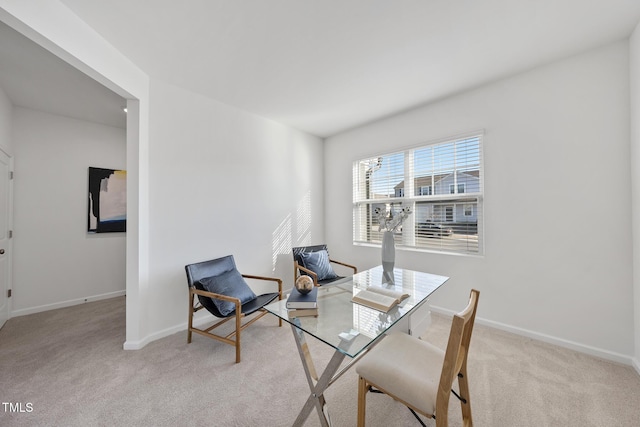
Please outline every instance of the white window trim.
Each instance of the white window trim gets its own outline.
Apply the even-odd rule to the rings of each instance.
[[[467,204],[463,205],[463,213],[465,217],[473,216],[474,214],[474,208],[473,204]],[[471,213],[467,214],[467,208],[470,208]]]

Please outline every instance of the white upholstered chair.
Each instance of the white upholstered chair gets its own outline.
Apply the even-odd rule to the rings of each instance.
[[[406,405],[421,423],[425,425],[417,413],[436,420],[436,427],[444,427],[448,425],[448,407],[450,394],[454,393],[460,399],[464,426],[473,426],[467,375],[467,356],[474,323],[479,295],[479,291],[472,289],[468,306],[453,317],[448,343],[445,351],[419,338],[402,333],[392,334],[386,337],[356,364],[356,370],[359,376],[358,395],[358,426],[365,426],[366,396],[368,391],[381,392]],[[459,395],[453,391],[452,386],[457,376],[459,385]]]

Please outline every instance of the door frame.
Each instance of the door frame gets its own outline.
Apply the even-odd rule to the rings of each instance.
[[[7,183],[7,214],[6,224],[7,230],[6,243],[4,246],[5,254],[4,254],[6,265],[6,278],[4,286],[0,286],[0,299],[6,302],[0,313],[0,328],[4,327],[5,322],[11,318],[12,298],[8,296],[8,291],[13,288],[12,283],[13,249],[12,247],[13,241],[12,235],[13,225],[13,194],[14,184],[13,176],[14,166],[13,168],[14,161],[13,156],[8,153],[4,149],[0,147],[0,155],[7,156],[7,161],[9,176]]]

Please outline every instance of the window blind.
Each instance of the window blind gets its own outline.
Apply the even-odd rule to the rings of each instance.
[[[482,147],[482,133],[416,147],[398,152],[357,160],[353,165],[353,226],[355,243],[381,243],[382,232],[377,213],[382,211],[391,217],[404,209],[409,208],[412,213],[394,232],[396,245],[449,252],[478,254],[482,253],[483,194]]]

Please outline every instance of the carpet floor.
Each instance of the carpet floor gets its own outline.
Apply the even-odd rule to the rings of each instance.
[[[235,364],[235,349],[231,346],[194,334],[192,345],[186,343],[186,331],[155,341],[136,351],[125,351],[125,298],[121,297],[10,319],[0,331],[0,426],[290,426],[309,393],[302,367],[289,326],[278,327],[274,317],[267,315],[243,332],[242,363]],[[544,426],[640,427],[640,377],[633,368],[476,324],[470,348],[469,371],[472,410],[475,425],[493,427]],[[356,422],[357,394],[357,376],[352,368],[327,391],[326,396],[333,426],[354,426]],[[368,426],[418,426],[417,422],[405,407],[384,395],[368,394],[367,421]],[[433,314],[432,324],[423,338],[443,348],[446,344],[451,319]],[[309,338],[308,342],[318,370],[322,371],[332,354],[326,345]],[[449,410],[451,426],[461,426],[460,410],[456,399],[452,398]],[[315,410],[304,425],[320,426]],[[427,420],[427,425],[434,426],[434,420]]]

